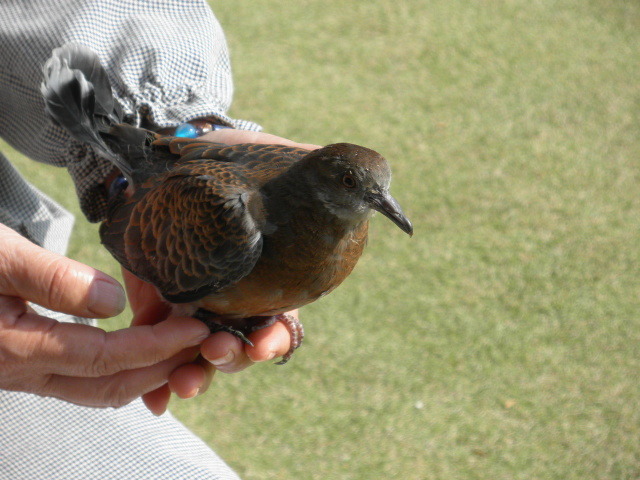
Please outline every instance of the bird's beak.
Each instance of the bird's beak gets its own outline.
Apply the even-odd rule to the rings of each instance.
[[[365,196],[365,200],[371,208],[383,214],[396,224],[398,227],[411,236],[413,235],[413,225],[403,212],[398,202],[390,194],[377,191],[370,191]]]

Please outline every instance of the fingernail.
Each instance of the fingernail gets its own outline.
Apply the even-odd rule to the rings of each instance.
[[[211,333],[207,328],[207,331],[200,333],[199,333],[193,338],[195,343],[193,345],[197,345],[201,343],[208,338],[211,334]]]
[[[276,357],[276,352],[270,352],[267,356],[264,361],[268,361],[271,360]]]
[[[193,389],[187,396],[183,397],[186,399],[195,398],[200,392],[200,387]]]
[[[191,337],[186,344],[190,346],[194,346],[199,345],[211,335],[210,329],[203,330],[199,325],[192,333]]]
[[[230,350],[222,357],[216,359],[210,360],[210,363],[214,365],[215,366],[219,366],[231,363],[235,357],[235,356],[234,352]]]
[[[117,283],[98,278],[93,281],[90,289],[87,307],[90,311],[98,316],[103,316],[107,317],[116,315],[120,313],[124,310],[126,303],[126,296],[122,287]]]

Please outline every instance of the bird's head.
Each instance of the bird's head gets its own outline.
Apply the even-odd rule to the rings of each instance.
[[[398,203],[389,193],[391,173],[388,163],[380,154],[368,148],[346,143],[340,143],[327,146],[312,152],[306,157],[306,172],[309,178],[313,194],[330,213],[347,222],[359,223],[369,217],[374,209],[390,219],[400,228],[409,235],[413,235],[413,227]]]

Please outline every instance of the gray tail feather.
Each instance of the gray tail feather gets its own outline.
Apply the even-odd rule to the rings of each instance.
[[[127,177],[131,178],[131,166],[108,146],[102,136],[110,131],[111,127],[123,122],[123,113],[118,103],[113,96],[110,83],[96,53],[84,45],[70,43],[53,50],[51,57],[44,66],[44,79],[41,85],[41,91],[44,98],[46,111],[56,123],[67,130],[74,139],[92,146],[94,150],[114,163]]]

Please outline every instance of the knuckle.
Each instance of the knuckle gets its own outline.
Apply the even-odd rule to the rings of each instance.
[[[112,361],[108,360],[103,356],[97,356],[91,363],[89,368],[88,375],[94,377],[101,377],[110,375],[118,371],[115,367]]]
[[[105,383],[100,393],[102,403],[106,406],[114,408],[120,408],[125,406],[132,402],[137,396],[128,385],[116,380],[113,380]]]
[[[41,378],[39,384],[33,386],[33,393],[37,393],[38,395],[54,397],[58,393],[58,389],[55,384],[56,376],[52,374],[48,374]]]
[[[92,345],[91,359],[87,374],[96,377],[113,375],[123,371],[160,362],[165,359],[161,351],[156,351],[150,347],[148,338],[137,336],[132,337],[128,328],[120,331],[108,332],[103,331],[101,340]]]
[[[0,293],[12,295],[15,293],[14,284],[16,273],[21,271],[25,268],[24,264],[30,256],[29,245],[27,240],[21,237],[16,233],[12,231],[11,235],[4,232],[0,236],[0,243],[2,247],[0,250]]]
[[[52,308],[62,304],[69,292],[68,283],[69,285],[69,279],[76,277],[75,273],[71,267],[64,261],[57,260],[50,263],[47,274],[47,280],[48,285],[47,294],[47,300]]]
[[[9,283],[11,276],[11,269],[9,263],[9,258],[5,255],[0,254],[0,293],[8,293],[9,289]]]
[[[135,368],[156,364],[166,359],[168,355],[154,339],[140,335],[131,336],[131,332],[126,329],[113,332],[103,332],[101,341],[92,344],[91,360],[87,366],[87,375],[95,377],[107,376]]]
[[[24,371],[32,354],[38,347],[37,342],[31,341],[23,341],[18,344],[16,343],[13,328],[16,323],[27,311],[27,306],[25,302],[19,298],[0,295],[0,382],[4,385],[8,379]]]
[[[94,350],[91,361],[87,367],[87,375],[95,377],[99,377],[108,376],[118,372],[124,369],[120,363],[109,350],[105,335],[108,335],[105,333],[102,340],[93,345]]]
[[[34,393],[38,391],[37,383],[43,374],[42,353],[44,340],[49,331],[58,323],[49,319],[38,319],[34,324],[34,316],[30,313],[26,302],[19,298],[0,295],[0,388],[10,390],[26,391]],[[27,326],[22,325],[23,321]]]
[[[27,306],[24,300],[14,297],[0,295],[0,326],[5,328],[13,326],[16,322],[27,310]]]

